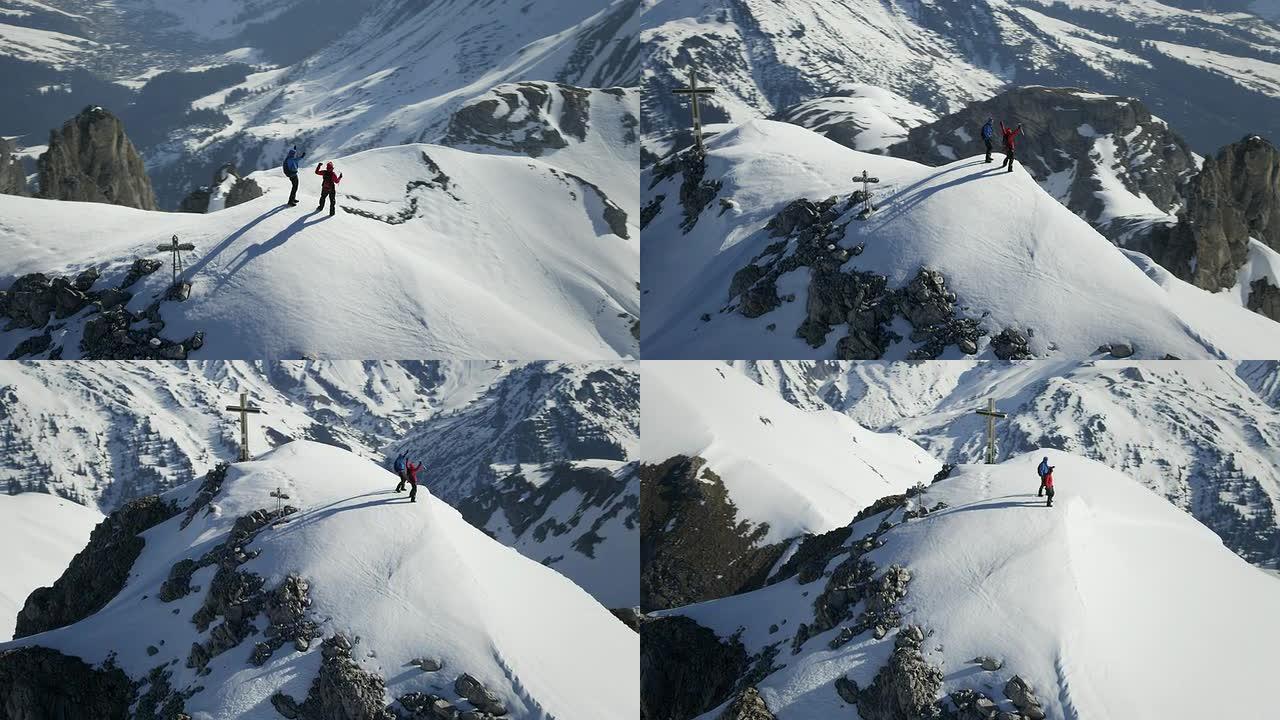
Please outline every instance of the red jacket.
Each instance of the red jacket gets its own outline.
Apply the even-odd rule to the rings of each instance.
[[[1021,127],[1014,129],[1006,127],[1001,121],[1001,126],[1003,142],[1005,146],[1011,149],[1015,148],[1015,138],[1021,131]]]
[[[314,173],[323,177],[322,189],[333,189],[341,180],[341,176],[337,173],[331,170],[326,169],[322,169],[322,166],[318,164]]]
[[[1053,475],[1052,471],[1043,476],[1043,483],[1045,487],[1049,488],[1053,488]]]
[[[417,484],[416,472],[423,466],[420,464],[415,464],[411,462],[406,464],[405,474],[408,480],[415,485]]]

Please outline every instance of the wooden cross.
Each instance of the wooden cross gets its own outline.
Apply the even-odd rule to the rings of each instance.
[[[1007,418],[1007,413],[999,412],[995,409],[995,400],[989,398],[987,408],[975,412],[980,415],[987,417],[987,441],[986,464],[996,464],[995,423],[996,418]]]
[[[695,68],[690,64],[689,71],[689,87],[673,89],[673,93],[678,94],[689,95],[691,103],[694,139],[695,145],[699,150],[703,149],[702,127],[699,100],[700,96],[714,94],[715,88],[699,86]]]
[[[875,210],[874,205],[873,206],[870,185],[880,183],[879,177],[871,177],[867,171],[863,170],[860,176],[854,176],[852,179],[856,182],[862,182],[864,191],[864,207],[860,214],[863,217],[869,216]]]
[[[259,407],[250,405],[248,401],[247,393],[241,391],[240,396],[240,402],[238,406],[227,406],[226,411],[240,412],[241,434],[241,447],[239,457],[240,462],[250,461],[248,431],[248,415],[251,413],[258,414],[263,412]]]
[[[158,246],[157,250],[163,252],[169,252],[172,254],[171,263],[173,278],[173,285],[177,286],[177,277],[182,273],[183,269],[182,264],[181,251],[191,251],[195,250],[195,246],[190,243],[180,243],[177,234],[172,236],[171,243]]]

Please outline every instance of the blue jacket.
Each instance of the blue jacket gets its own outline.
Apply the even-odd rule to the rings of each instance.
[[[304,158],[306,153],[297,154],[294,150],[290,150],[284,162],[284,170],[286,174],[297,174],[299,170],[299,161]]]
[[[1038,467],[1037,471],[1040,477],[1044,477],[1049,471],[1049,464],[1046,457],[1042,461]]]
[[[992,122],[989,120],[982,126],[981,134],[984,139],[991,139],[994,134],[994,130]]]
[[[394,469],[398,472],[403,472],[405,468],[406,460],[407,453],[402,453],[397,456],[394,462]]]

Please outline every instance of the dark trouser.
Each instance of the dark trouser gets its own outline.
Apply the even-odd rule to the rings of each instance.
[[[297,202],[297,194],[299,183],[298,175],[295,173],[287,174],[292,186],[291,193],[289,199],[289,203],[292,204]]]
[[[992,162],[992,157],[993,149],[992,142],[990,138],[983,138],[986,150],[986,156],[984,162],[988,163]]]
[[[1040,486],[1038,491],[1037,496],[1042,496],[1046,489],[1046,485],[1042,476]]]
[[[1053,499],[1055,494],[1054,489],[1052,486],[1046,488],[1047,494],[1047,506],[1052,508],[1053,504]]]
[[[418,484],[415,478],[408,478],[409,483],[411,484],[411,488],[409,498],[411,502],[416,502],[416,493],[418,488]]]
[[[408,480],[403,470],[398,472],[399,478],[399,482],[395,489],[396,492],[402,492],[406,483]]]
[[[336,189],[332,187],[322,188],[322,193],[317,210],[323,210],[326,199],[328,199],[330,208],[330,214],[331,216],[335,214],[336,197]]]
[[[1014,160],[1014,148],[1006,146],[1004,150],[1006,155],[1001,167],[1003,168],[1007,166],[1009,172],[1013,172]]]

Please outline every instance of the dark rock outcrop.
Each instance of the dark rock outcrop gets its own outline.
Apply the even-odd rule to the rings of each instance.
[[[68,656],[51,649],[35,646],[28,646],[0,652],[0,716],[8,720],[59,720],[77,718],[91,718],[95,720],[126,720],[130,718],[129,710],[135,696],[135,687],[125,673],[111,664],[95,669],[78,658]]]
[[[740,693],[736,697],[719,717],[719,720],[775,720],[775,716],[770,711],[755,686],[749,686]]]
[[[110,515],[93,530],[86,547],[75,556],[62,576],[50,587],[40,588],[31,593],[17,617],[15,638],[25,637],[77,622],[98,611],[120,592],[145,544],[139,534],[177,514],[181,509],[155,496],[149,496],[132,501]]]
[[[942,711],[938,701],[942,688],[943,672],[925,660],[919,648],[926,634],[917,625],[900,630],[895,639],[895,648],[887,663],[877,673],[869,687],[856,690],[856,703],[860,717],[866,720],[911,720],[942,717]]]
[[[680,174],[681,178],[679,201],[683,210],[682,231],[687,234],[696,224],[702,212],[718,194],[722,186],[720,181],[704,180],[706,169],[705,152],[695,146],[670,157],[656,165],[650,185],[650,190],[659,183]],[[649,221],[661,211],[661,204],[650,211]]]
[[[284,693],[276,693],[271,700],[272,704],[283,717],[301,720],[395,720],[395,716],[387,709],[385,681],[379,676],[365,671],[352,659],[352,643],[341,633],[324,640],[321,649],[322,658],[320,671],[312,683],[306,699],[300,703]]]
[[[38,160],[40,197],[53,199],[114,204],[148,210],[158,210],[157,201],[141,157],[125,134],[122,122],[117,117],[100,107],[92,106],[86,108],[59,129],[51,132],[48,149]]]
[[[1280,249],[1280,152],[1274,145],[1257,136],[1249,136],[1220,150],[1217,156],[1206,158],[1201,172],[1190,183],[1185,206],[1176,226],[1159,228],[1133,248],[1147,254],[1175,275],[1211,292],[1235,286],[1238,271],[1248,257],[1248,239],[1252,237],[1274,249]]]
[[[723,703],[733,691],[739,678],[747,669],[748,656],[741,643],[721,641],[715,633],[692,620],[681,616],[643,619],[641,625],[641,720],[686,720],[697,716]]]
[[[235,181],[227,191],[222,208],[230,208],[262,196],[264,192],[255,180],[241,177],[232,163],[222,165],[214,174],[211,185],[199,187],[188,194],[182,201],[179,208],[180,212],[197,213],[207,213],[215,188],[223,184],[230,177],[234,177]]]
[[[0,194],[23,195],[28,195],[26,175],[21,161],[15,155],[16,147],[13,142],[0,136]]]
[[[1103,203],[1096,193],[1103,188],[1095,177],[1100,159],[1094,148],[1099,136],[1113,136],[1115,167],[1106,169],[1117,176],[1129,192],[1145,194],[1160,211],[1171,212],[1182,204],[1186,181],[1196,172],[1194,157],[1188,145],[1162,121],[1154,118],[1141,100],[1095,94],[1071,88],[1015,87],[991,98],[972,103],[960,111],[909,131],[907,140],[888,149],[892,155],[936,166],[986,152],[979,131],[988,117],[996,119],[996,152],[1000,152],[999,122],[1022,123],[1026,131],[1017,141],[1017,159],[1039,183],[1055,174],[1071,172],[1070,185],[1058,189],[1059,200],[1111,238],[1116,234],[1102,220]]]
[[[763,544],[769,528],[765,523],[755,525],[739,518],[722,480],[707,468],[703,459],[677,456],[658,465],[641,465],[640,533],[641,541],[641,606],[642,610],[664,609],[743,592],[763,586],[770,569],[785,549],[786,543]]]

